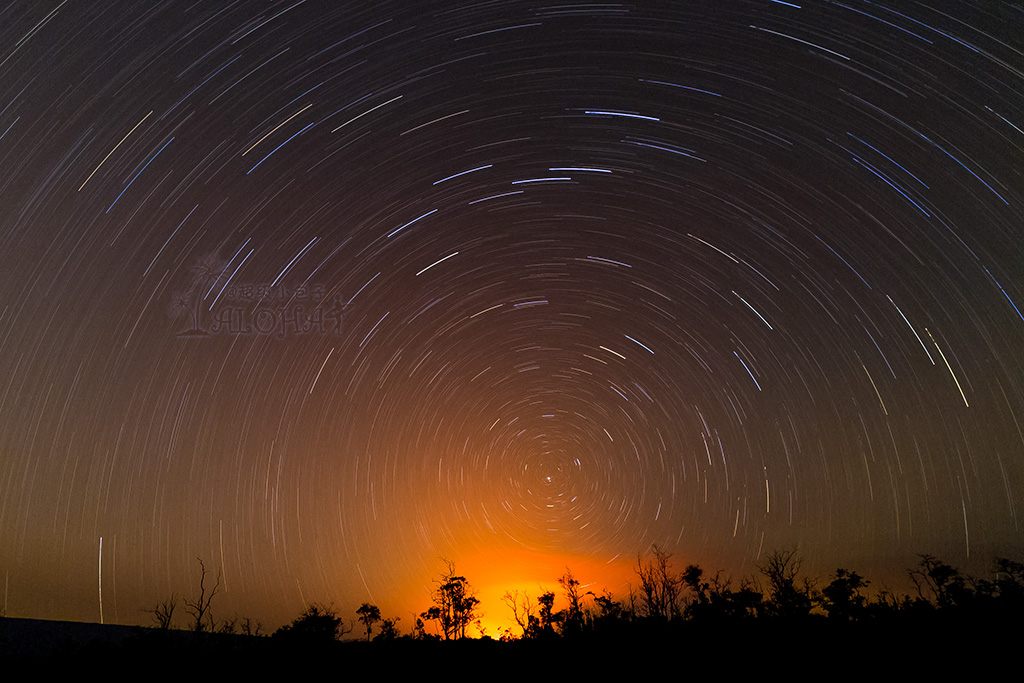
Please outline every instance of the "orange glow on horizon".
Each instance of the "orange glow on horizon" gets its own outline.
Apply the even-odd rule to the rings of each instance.
[[[564,594],[557,581],[569,569],[581,584],[583,592],[592,591],[598,596],[607,590],[618,600],[625,600],[628,592],[628,583],[633,580],[634,558],[620,556],[604,561],[585,556],[538,552],[525,550],[516,553],[480,554],[468,557],[455,565],[458,574],[465,576],[475,591],[480,603],[480,624],[486,635],[497,638],[508,628],[516,638],[520,635],[520,629],[513,619],[511,611],[502,600],[506,592],[526,593],[534,605],[539,596],[547,591],[555,592],[557,609],[564,607]],[[470,628],[471,634],[475,637],[480,635],[479,628]]]

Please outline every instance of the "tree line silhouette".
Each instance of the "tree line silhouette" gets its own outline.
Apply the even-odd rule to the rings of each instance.
[[[840,567],[822,585],[800,574],[801,562],[796,550],[772,551],[758,566],[758,578],[741,580],[736,586],[720,572],[710,575],[694,563],[677,572],[672,566],[670,555],[654,547],[649,557],[639,557],[634,569],[638,582],[621,601],[608,593],[581,592],[580,583],[569,569],[558,581],[563,593],[564,609],[553,612],[555,593],[546,591],[532,604],[528,596],[510,591],[503,598],[521,632],[505,637],[537,640],[607,635],[626,636],[632,631],[648,634],[689,626],[703,627],[749,625],[810,628],[836,624],[889,627],[930,621],[999,624],[1019,621],[1024,612],[1024,563],[998,557],[991,579],[974,578],[930,555],[921,555],[917,566],[907,571],[917,594],[903,596],[884,589],[869,593],[869,581],[857,573]]]
[[[916,678],[931,673],[947,678],[951,662],[969,663],[989,671],[998,659],[1017,669],[1024,601],[1024,563],[999,557],[985,578],[971,576],[933,556],[923,554],[908,572],[910,594],[878,589],[859,573],[843,568],[818,581],[802,573],[800,555],[794,550],[777,550],[762,558],[755,575],[735,582],[720,572],[710,573],[695,564],[674,566],[670,555],[655,547],[637,559],[628,591],[618,596],[585,583],[567,568],[554,588],[533,596],[521,591],[507,591],[500,610],[509,616],[509,628],[483,635],[481,604],[469,579],[446,561],[425,604],[406,629],[372,603],[362,603],[348,619],[330,604],[311,603],[288,624],[268,634],[258,621],[214,618],[222,588],[221,574],[212,575],[200,559],[198,587],[186,598],[174,595],[149,609],[154,628],[80,625],[72,641],[66,622],[55,622],[48,632],[35,620],[0,619],[0,659],[6,651],[120,662],[123,666],[152,667],[154,662],[180,663],[194,670],[203,662],[229,664],[233,673],[249,670],[262,676],[309,662],[345,661],[366,672],[385,664],[389,672],[417,675],[435,665],[446,671],[480,672],[511,665],[586,678],[584,672],[604,678],[634,674],[641,663],[668,661],[690,676],[756,674],[785,667],[823,674],[888,671],[898,655]],[[41,636],[51,645],[35,645]]]
[[[646,556],[638,556],[634,569],[637,582],[624,597],[586,589],[569,568],[557,581],[562,596],[546,590],[534,599],[520,591],[507,591],[502,600],[515,626],[485,639],[542,643],[614,639],[664,639],[685,630],[727,628],[808,630],[826,628],[863,628],[894,629],[931,624],[984,624],[991,626],[1018,622],[1024,613],[1024,562],[997,557],[991,578],[975,578],[930,555],[920,555],[918,564],[907,572],[915,594],[897,594],[885,589],[870,591],[870,581],[854,571],[840,568],[823,582],[801,575],[801,561],[796,549],[771,551],[758,566],[758,575],[735,583],[718,572],[712,575],[693,563],[677,571],[669,554],[654,546]],[[375,604],[363,603],[356,611],[356,620],[346,622],[331,605],[313,603],[291,623],[273,632],[272,640],[292,647],[312,647],[336,643],[355,631],[357,620],[367,642],[460,641],[480,630],[480,603],[467,577],[457,574],[454,563],[445,561],[445,568],[435,582],[431,603],[415,618],[410,631],[401,634],[397,618],[385,618]],[[262,625],[247,619],[213,620],[211,606],[220,586],[220,574],[210,589],[205,566],[200,559],[201,579],[196,597],[183,600],[189,630],[199,633],[262,635]],[[170,630],[178,600],[174,595],[149,610],[158,629]]]

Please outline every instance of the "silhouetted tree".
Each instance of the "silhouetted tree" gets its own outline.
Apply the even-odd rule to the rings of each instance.
[[[221,622],[216,628],[216,633],[227,634],[236,634],[248,636],[259,636],[262,629],[260,622],[249,619],[236,616]]]
[[[712,588],[712,599],[714,604],[722,603],[728,616],[735,619],[747,619],[756,617],[764,609],[764,598],[761,592],[748,580],[741,581],[740,588],[733,592],[729,587],[729,582],[720,583],[717,575]]]
[[[866,602],[864,611],[865,617],[879,622],[891,620],[910,606],[911,602],[908,596],[894,593],[884,586],[876,592],[874,597]]]
[[[194,600],[184,599],[185,608],[192,618],[191,630],[195,632],[214,631],[214,624],[211,612],[211,603],[219,588],[221,580],[221,572],[218,571],[217,579],[212,589],[207,594],[206,581],[206,571],[203,559],[197,558],[201,570],[198,594]]]
[[[797,578],[801,564],[795,549],[772,551],[758,568],[768,583],[765,606],[769,615],[783,617],[797,617],[809,615],[812,605],[812,594],[813,588],[806,580],[802,586],[797,585]]]
[[[637,591],[630,582],[627,586],[628,591],[627,598],[628,606],[626,609],[633,620],[639,616],[639,600]]]
[[[426,612],[416,617],[414,623],[411,638],[418,640],[434,640],[439,639],[439,636],[427,633],[426,630],[424,621]]]
[[[689,592],[688,602],[684,609],[684,616],[694,616],[694,612],[699,613],[710,601],[710,584],[703,580],[704,576],[703,569],[696,565],[692,564],[686,567],[680,576],[682,587]]]
[[[538,616],[531,630],[535,638],[550,638],[555,636],[555,626],[561,623],[563,615],[559,612],[557,613],[553,611],[555,596],[553,592],[547,591],[538,598]]]
[[[919,598],[925,602],[932,598],[936,607],[941,608],[949,608],[969,601],[972,596],[972,592],[967,583],[966,579],[959,570],[930,555],[922,554],[917,568],[908,571],[910,577],[915,585]]]
[[[575,578],[567,567],[565,574],[557,580],[566,595],[567,606],[562,617],[562,629],[563,635],[577,635],[582,632],[586,621],[586,617],[582,604],[582,599],[585,595],[580,592],[580,581]]]
[[[614,599],[610,592],[605,591],[602,595],[594,596],[594,601],[598,608],[597,621],[605,623],[615,622],[621,620],[624,614],[624,609],[622,604]]]
[[[216,628],[216,632],[224,634],[235,634],[238,630],[238,617],[233,617],[222,622]]]
[[[262,625],[258,620],[254,621],[247,617],[240,621],[239,626],[239,632],[243,635],[256,637],[261,635]]]
[[[504,595],[502,599],[512,612],[513,618],[520,628],[522,638],[529,638],[533,637],[531,630],[532,624],[536,623],[536,618],[533,613],[534,607],[525,591],[521,596],[519,591],[507,592]]]
[[[434,581],[437,585],[433,595],[434,605],[420,615],[422,619],[437,621],[445,640],[465,638],[467,627],[478,619],[476,613],[479,603],[465,577],[456,576],[453,562],[445,561],[447,569],[440,579]]]
[[[646,560],[639,555],[635,569],[640,581],[641,596],[647,618],[668,620],[680,615],[680,597],[683,581],[681,577],[672,573],[670,562],[671,555],[662,551],[657,545],[652,545],[652,559]]]
[[[1011,604],[1019,608],[1024,607],[1024,563],[1003,558],[996,558],[995,563],[995,576],[994,585],[999,599],[1007,604]]]
[[[822,605],[830,618],[847,621],[857,619],[864,613],[867,601],[861,590],[867,587],[869,582],[854,572],[839,568],[834,579],[822,589]]]
[[[355,612],[359,615],[358,619],[364,626],[366,631],[367,641],[369,643],[373,624],[381,620],[381,615],[378,607],[364,602],[359,609]]]
[[[686,617],[704,622],[731,621],[754,618],[763,610],[763,596],[749,581],[744,580],[737,591],[731,588],[731,580],[723,578],[721,572],[717,572],[710,580],[704,580],[704,571],[696,565],[689,565],[681,576],[685,587],[690,591],[691,596],[685,610]]]
[[[994,575],[992,579],[980,579],[974,581],[974,596],[972,603],[976,617],[990,623],[1005,622],[1007,626],[1012,626],[1019,622],[1021,612],[1024,608],[1024,563],[1018,562],[1004,558],[996,558],[994,565]]]
[[[375,641],[392,641],[398,638],[399,634],[397,624],[400,618],[396,618],[392,619],[388,618],[384,618],[381,622],[380,632],[372,639]]]
[[[177,606],[177,598],[173,592],[167,600],[158,603],[154,608],[143,610],[146,612],[152,614],[158,629],[167,630],[171,628],[174,612]]]
[[[616,601],[608,591],[604,591],[601,595],[595,595],[593,599],[597,609],[597,613],[593,618],[591,626],[595,633],[606,634],[620,630],[626,626],[627,622],[625,610],[621,602]]]

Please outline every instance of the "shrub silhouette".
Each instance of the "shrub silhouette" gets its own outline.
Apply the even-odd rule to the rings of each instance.
[[[315,603],[308,606],[306,610],[289,625],[283,626],[273,634],[274,638],[290,644],[303,645],[322,645],[337,641],[346,633],[350,632],[352,628],[346,629],[342,618],[337,615],[333,607]]]

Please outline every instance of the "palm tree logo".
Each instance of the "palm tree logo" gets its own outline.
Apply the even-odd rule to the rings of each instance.
[[[201,324],[202,318],[203,302],[207,300],[213,292],[216,286],[225,274],[225,265],[222,260],[215,255],[207,255],[198,262],[192,269],[193,278],[192,285],[187,291],[175,293],[171,306],[173,315],[178,316],[186,315],[190,322],[188,329],[177,332],[177,336],[206,336],[210,334]]]

